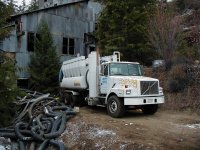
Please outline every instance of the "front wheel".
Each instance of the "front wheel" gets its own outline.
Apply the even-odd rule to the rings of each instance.
[[[118,97],[114,95],[110,97],[109,97],[107,105],[107,111],[109,115],[115,118],[117,118],[122,117],[125,111],[125,109],[123,101],[118,98]]]
[[[155,105],[146,105],[142,106],[142,110],[144,114],[149,114],[150,115],[156,113],[158,109],[158,105],[157,104]]]

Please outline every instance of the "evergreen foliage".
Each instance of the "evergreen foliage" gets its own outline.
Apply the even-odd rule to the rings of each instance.
[[[12,8],[4,3],[0,1],[0,40],[2,40],[8,36],[10,32],[10,28],[6,28],[4,27],[6,24],[7,19],[11,18],[10,17],[11,12],[12,14]]]
[[[16,81],[15,68],[16,70],[14,63],[10,58],[5,56],[5,53],[0,50],[0,127],[5,126],[11,121],[13,116],[14,116],[14,112],[15,110],[12,105],[12,101],[14,101],[19,92],[17,87],[16,85]],[[5,27],[7,19],[9,19],[12,12],[12,8],[8,5],[0,1],[0,40],[2,40],[7,37],[8,37],[10,32],[10,28]]]
[[[28,11],[33,11],[39,9],[38,0],[31,0],[30,6],[28,7]]]
[[[53,44],[53,40],[49,30],[48,25],[44,22],[43,22],[39,25],[35,43],[34,53],[31,57],[31,61],[29,67],[30,72],[31,76],[30,78],[35,90],[46,93],[47,92],[51,92],[55,91],[55,90],[58,85],[57,77],[59,72],[60,65],[59,63],[59,59],[57,55],[55,47]]]
[[[147,34],[147,19],[149,14],[151,14],[151,9],[155,7],[156,0],[147,0],[143,1],[139,0],[129,0],[125,1],[117,0],[104,0],[100,1],[104,6],[102,12],[99,17],[97,27],[96,35],[100,49],[102,54],[110,54],[114,51],[119,51],[123,54],[123,58],[127,61],[137,61],[144,62],[155,54],[155,52],[152,52],[148,45]]]
[[[14,101],[16,97],[19,93],[19,91],[16,84],[15,67],[14,63],[11,59],[7,57],[1,52],[0,53],[0,127],[5,126],[11,121],[15,113],[15,109],[13,107],[12,101]]]
[[[11,8],[12,14],[14,14],[17,10],[18,8],[17,1],[13,0],[3,0],[3,2]]]

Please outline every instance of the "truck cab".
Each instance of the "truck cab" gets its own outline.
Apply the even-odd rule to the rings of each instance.
[[[136,62],[135,63],[131,62],[106,62],[108,63],[104,63],[101,65],[100,86],[100,93],[101,95],[106,97],[105,103],[107,107],[108,111],[108,112],[111,116],[116,117],[123,115],[124,111],[125,108],[129,108],[132,107],[137,108],[141,108],[145,113],[152,114],[156,112],[158,107],[158,104],[164,103],[164,98],[163,91],[161,87],[159,87],[159,80],[157,79],[146,77],[143,76],[143,70],[140,64]],[[120,109],[122,110],[117,110]]]

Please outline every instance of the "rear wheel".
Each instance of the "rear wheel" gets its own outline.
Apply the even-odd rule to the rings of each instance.
[[[60,97],[62,102],[66,105],[70,105],[70,99],[71,97],[69,93],[65,92],[63,91],[65,90],[60,90]]]
[[[142,110],[144,114],[151,114],[149,115],[156,113],[158,109],[158,105],[144,105],[143,107],[142,105]]]
[[[109,115],[115,118],[117,118],[122,117],[125,111],[125,109],[123,101],[118,98],[118,97],[114,95],[110,97],[109,97],[107,105],[107,111]]]
[[[79,106],[79,95],[71,95],[70,104],[73,109],[74,107],[75,106]]]
[[[61,98],[62,96],[62,103],[63,101],[65,105],[68,105],[72,107],[73,108],[75,106],[79,106],[79,99],[78,95],[72,95],[72,94],[67,92],[63,92]]]

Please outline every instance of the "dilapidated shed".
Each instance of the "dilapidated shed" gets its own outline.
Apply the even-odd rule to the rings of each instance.
[[[34,51],[34,41],[37,35],[37,29],[40,22],[43,21],[47,22],[54,41],[55,46],[61,62],[65,60],[70,59],[79,55],[83,55],[87,56],[90,51],[94,50],[94,42],[88,41],[87,35],[95,30],[96,16],[100,12],[101,8],[100,4],[96,2],[92,2],[87,0],[76,0],[76,1],[39,9],[34,11],[15,15],[12,16],[10,27],[11,25],[13,28],[10,37],[0,42],[0,49],[12,54],[16,62],[16,66],[19,68],[17,74],[19,81],[23,79],[29,79],[29,74],[27,68],[30,61],[30,56]]]

